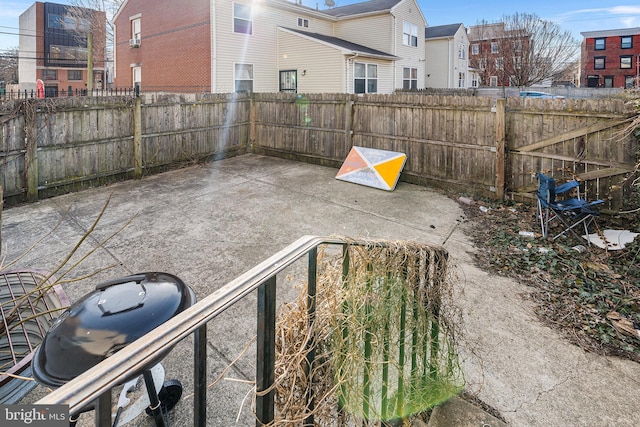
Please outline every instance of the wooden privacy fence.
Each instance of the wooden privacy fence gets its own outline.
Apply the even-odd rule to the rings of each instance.
[[[145,95],[145,99],[125,97],[58,100],[26,100],[2,104],[0,119],[0,177],[5,199],[13,201],[33,200],[91,185],[142,176],[146,173],[212,158],[222,158],[248,152],[271,155],[339,167],[353,145],[404,152],[408,156],[401,180],[495,197],[528,197],[535,186],[534,175],[537,170],[567,178],[575,176],[587,181],[590,194],[608,200],[610,208],[618,207],[622,196],[621,181],[634,167],[637,157],[637,140],[621,133],[632,115],[621,100],[541,100],[514,98],[502,99],[406,93],[390,95],[312,94],[261,93],[257,94],[191,95]]]

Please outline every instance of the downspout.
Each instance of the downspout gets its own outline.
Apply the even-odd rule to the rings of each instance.
[[[354,55],[346,59],[345,80],[345,92],[348,93],[349,73],[349,65],[352,59],[354,59],[360,55],[357,53],[354,54]]]

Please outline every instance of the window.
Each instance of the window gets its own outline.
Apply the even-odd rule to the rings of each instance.
[[[605,57],[594,57],[594,69],[605,69]]]
[[[141,67],[139,66],[136,66],[132,67],[132,77],[133,87],[139,87],[141,84]]]
[[[633,56],[629,55],[625,55],[627,56],[621,56],[620,59],[620,68],[623,69],[631,69],[632,67],[632,60]]]
[[[142,39],[141,38],[141,21],[140,17],[136,17],[131,19],[131,39],[138,40]]]
[[[417,68],[407,68],[406,66],[403,70],[403,89],[408,90],[413,90],[417,89]]]
[[[68,70],[68,80],[71,81],[75,80],[76,81],[80,81],[84,78],[82,78],[83,75],[82,70]]]
[[[502,57],[500,57],[495,59],[495,66],[496,70],[503,70],[504,68],[504,61]]]
[[[522,57],[518,56],[514,56],[513,59],[514,69],[516,70],[520,70],[522,67]]]
[[[308,28],[309,26],[309,20],[305,18],[297,18],[297,26],[300,27]]]
[[[515,40],[517,41],[513,41],[513,48],[514,52],[522,52],[522,40]]]
[[[464,44],[465,43],[460,43],[458,49],[458,58],[461,59],[465,59],[465,54],[466,48]]]
[[[597,75],[588,75],[587,78],[587,87],[598,87],[599,85],[599,76]]]
[[[632,40],[633,40],[632,36],[622,36],[621,39],[621,48],[624,49],[629,49],[633,47],[633,45]]]
[[[408,46],[417,47],[418,33],[418,29],[417,25],[404,21],[403,24],[403,44]]]
[[[481,58],[478,65],[478,68],[482,69],[480,70],[484,70],[488,67],[486,67],[487,63],[486,62],[486,58]]]
[[[50,45],[49,47],[48,62],[63,65],[77,65],[80,63],[86,63],[88,59],[88,49],[85,47],[79,47],[59,45]]]
[[[234,23],[233,21],[234,29],[234,33],[252,34],[252,13],[251,6],[249,5],[238,3],[234,3],[233,5]]]
[[[596,38],[594,42],[594,49],[597,50],[604,50],[606,49],[606,45],[605,38]]]
[[[253,92],[253,64],[234,64],[234,72],[235,92]]]
[[[635,76],[625,76],[625,89],[630,89],[634,88],[635,78]]]
[[[498,85],[498,81],[497,76],[490,76],[490,79],[489,86],[493,87],[497,87]]]
[[[373,64],[357,63],[354,64],[354,93],[377,93],[377,65]]]
[[[491,54],[498,53],[498,42],[494,42],[496,41],[492,42],[491,43]]]
[[[465,79],[466,73],[462,72],[459,72],[458,79],[458,88],[466,88],[465,81]]]
[[[479,44],[472,44],[471,47],[471,54],[474,55],[478,55],[479,53]]]
[[[42,79],[45,80],[56,80],[58,79],[57,74],[57,70],[53,69],[43,69],[42,72]]]
[[[281,92],[297,92],[297,70],[284,70],[279,72],[279,84]]]
[[[472,73],[471,78],[471,86],[475,88],[478,87],[479,84],[478,79],[478,74],[474,73]]]
[[[614,81],[614,77],[612,76],[604,76],[604,87],[607,88],[613,88]]]

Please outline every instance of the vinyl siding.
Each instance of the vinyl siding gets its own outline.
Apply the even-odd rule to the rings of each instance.
[[[391,36],[393,35],[393,17],[387,14],[363,18],[338,21],[335,25],[335,29],[334,36],[340,38],[387,53],[393,54],[393,40]]]
[[[422,17],[420,9],[414,0],[406,0],[395,7],[392,11],[396,17],[395,33],[393,38],[395,38],[395,49],[391,53],[401,58],[395,62],[395,84],[397,88],[402,88],[402,71],[404,67],[417,68],[418,76],[418,88],[425,88],[425,57],[424,38],[426,23]],[[418,40],[417,47],[403,45],[403,22],[405,21],[417,26],[418,30]]]
[[[426,87],[435,88],[448,88],[448,64],[450,52],[449,46],[454,40],[444,39],[438,39],[436,40],[431,40],[426,42],[426,49],[428,53],[425,64],[426,81]]]
[[[283,31],[278,32],[278,70],[297,70],[298,88],[298,93],[341,93],[346,91],[345,68],[345,57],[338,49]],[[306,71],[305,75],[301,76],[304,69]]]
[[[331,24],[308,14],[302,8],[289,10],[285,8],[267,7],[254,7],[252,20],[253,30],[251,35],[233,33],[233,1],[217,1],[215,15],[215,39],[212,47],[214,58],[212,62],[215,83],[214,92],[234,92],[234,63],[254,64],[253,88],[254,92],[277,92],[279,88],[278,61],[276,49],[277,41],[278,26],[296,29],[298,17],[308,17],[310,24],[308,28],[300,28],[305,31],[331,34]],[[239,1],[236,3],[253,4],[249,1]]]

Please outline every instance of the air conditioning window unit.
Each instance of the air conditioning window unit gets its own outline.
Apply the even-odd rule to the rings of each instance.
[[[138,48],[140,45],[140,39],[136,38],[137,39],[130,39],[129,41],[131,49],[132,48]]]

